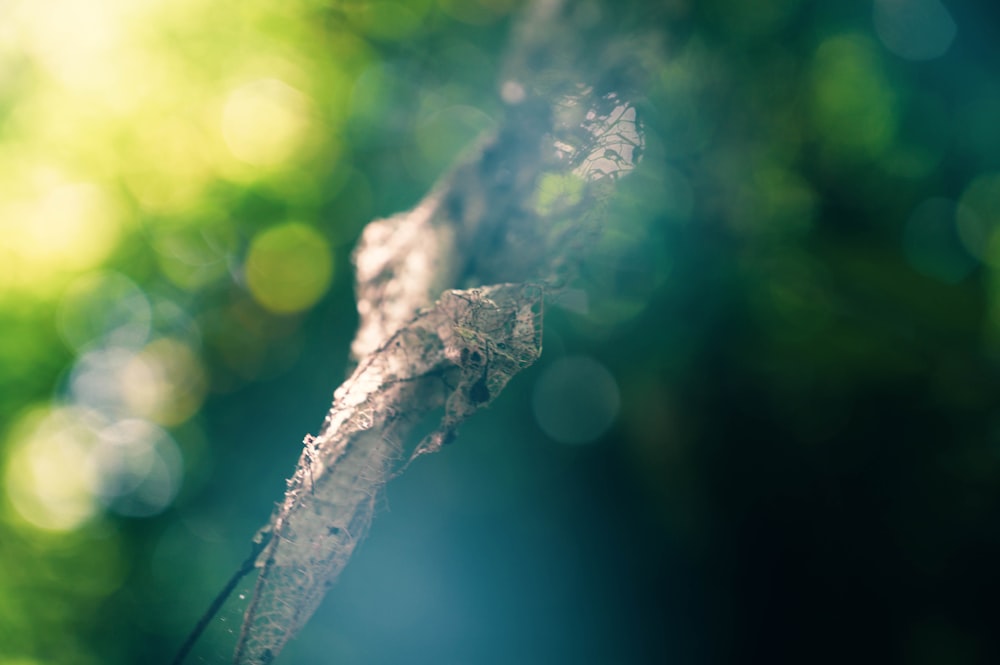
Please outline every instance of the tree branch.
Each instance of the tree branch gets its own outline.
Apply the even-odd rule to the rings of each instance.
[[[254,562],[260,571],[244,619],[234,657],[237,665],[268,664],[309,619],[369,529],[376,500],[385,483],[417,456],[440,449],[468,416],[491,403],[515,374],[535,361],[541,352],[543,296],[567,284],[584,243],[597,237],[606,223],[602,212],[618,178],[633,170],[643,150],[643,136],[634,106],[620,90],[608,86],[610,64],[602,64],[601,74],[581,72],[582,53],[595,45],[580,43],[573,12],[560,2],[540,1],[531,4],[510,48],[503,89],[508,112],[500,127],[411,210],[367,225],[354,254],[359,327],[350,351],[358,366],[334,395],[333,404],[316,438],[307,436],[298,466],[264,532],[271,537]],[[419,443],[410,440],[414,428],[433,417],[435,426]]]

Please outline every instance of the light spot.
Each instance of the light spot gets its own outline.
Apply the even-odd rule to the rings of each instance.
[[[273,166],[285,161],[301,148],[310,128],[310,101],[299,91],[282,81],[274,78],[269,78],[250,82],[231,92],[224,105],[222,115],[222,133],[227,146],[235,157],[254,166]]]
[[[246,284],[255,300],[266,309],[275,313],[284,314],[299,312],[312,306],[323,296],[330,284],[333,268],[333,259],[329,245],[323,236],[313,228],[303,223],[291,222],[265,230],[257,235],[252,241],[245,265]]]
[[[130,124],[132,132],[129,154],[119,158],[127,164],[122,174],[126,185],[145,211],[161,214],[187,214],[205,204],[205,188],[216,176],[212,162],[214,142],[209,140],[210,134],[201,118],[191,110],[180,116],[161,113],[150,113],[139,116]],[[179,85],[179,82],[168,79],[162,85]]]
[[[68,88],[89,91],[111,88],[115,81],[117,58],[123,51],[122,44],[127,28],[126,20],[130,3],[122,0],[106,0],[99,2],[84,0],[51,0],[44,3],[31,2],[5,3],[5,22],[13,19],[26,49],[54,78]]]
[[[173,426],[183,423],[196,413],[203,402],[207,388],[205,373],[197,356],[189,346],[176,339],[163,338],[154,341],[130,359],[123,369],[121,377],[124,397],[132,412],[162,425]]]
[[[99,186],[89,183],[65,181],[57,172],[45,170],[27,174],[31,182],[25,183],[26,197],[0,202],[0,234],[3,238],[4,253],[0,267],[0,290],[6,286],[38,292],[63,283],[67,274],[87,270],[102,263],[117,244],[121,230],[121,215],[115,200]]]
[[[504,102],[511,105],[516,105],[521,103],[526,98],[526,92],[524,86],[516,80],[511,79],[503,82],[501,89],[501,97]]]
[[[152,317],[150,304],[144,292],[128,277],[114,271],[103,271],[86,274],[74,280],[61,296],[56,313],[57,324],[60,335],[69,348],[79,351],[93,345],[138,348],[146,341],[150,332]]]
[[[895,140],[897,128],[897,99],[883,71],[881,60],[873,44],[861,35],[840,35],[826,40],[818,47],[812,63],[812,114],[815,127],[828,150],[840,154],[871,158],[880,157]]]
[[[875,30],[882,43],[889,51],[902,58],[913,61],[925,61],[940,57],[946,53],[956,37],[957,29],[955,22],[945,6],[938,0],[875,0],[873,7],[873,19]]]
[[[171,438],[163,430],[144,420],[130,419],[117,422],[100,430],[98,441],[90,453],[89,462],[92,469],[92,490],[97,498],[112,511],[131,517],[146,517],[160,513],[172,502],[180,486],[183,466],[181,453]]]
[[[124,375],[126,369],[136,356],[136,350],[120,347],[94,349],[79,356],[70,373],[67,386],[69,395],[74,404],[100,414],[109,420],[133,414],[127,396]]]
[[[619,389],[613,376],[603,365],[588,357],[565,357],[552,363],[536,383],[533,396],[533,409],[539,426],[551,438],[561,443],[580,444],[594,441],[607,431],[616,418],[620,404]]]
[[[4,483],[7,495],[17,513],[26,521],[37,528],[52,531],[69,531],[79,527],[98,512],[98,506],[90,489],[91,482],[89,457],[98,437],[88,422],[88,413],[77,409],[65,408],[51,411],[36,411],[28,414],[13,428],[10,436]]]
[[[534,209],[540,216],[545,217],[566,211],[579,204],[582,199],[586,183],[581,176],[573,172],[568,173],[546,173],[539,178],[534,195]]]

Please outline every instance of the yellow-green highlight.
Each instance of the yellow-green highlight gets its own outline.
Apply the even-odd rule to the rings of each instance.
[[[273,78],[267,78],[245,84],[231,92],[224,103],[222,114],[222,132],[226,144],[235,157],[253,166],[275,166],[289,158],[303,142],[309,129],[309,102],[303,94],[283,81]]]
[[[584,180],[575,174],[571,172],[566,174],[554,173],[547,173],[540,178],[535,192],[534,201],[535,210],[540,216],[545,217],[570,209],[581,201],[585,184]]]
[[[189,346],[176,339],[162,338],[150,343],[139,353],[134,356],[125,367],[122,380],[125,385],[123,391],[127,403],[136,414],[160,425],[171,426],[180,425],[194,415],[201,406],[207,390],[207,380],[199,358]]]
[[[95,472],[90,463],[90,452],[96,444],[96,434],[83,423],[84,415],[72,409],[50,409],[30,410],[13,428],[8,438],[8,449],[4,482],[7,498],[21,520],[38,529],[58,532],[76,529],[96,515],[98,509],[93,490]]]
[[[858,34],[847,34],[829,38],[818,46],[812,64],[812,114],[819,137],[826,149],[834,154],[865,159],[877,158],[892,145],[897,133],[897,99],[883,71],[883,65],[876,46],[871,40]]]
[[[255,300],[266,309],[276,314],[292,314],[308,309],[322,297],[330,285],[333,269],[333,259],[329,244],[319,232],[304,223],[291,222],[261,232],[252,241],[245,265],[246,284]]]

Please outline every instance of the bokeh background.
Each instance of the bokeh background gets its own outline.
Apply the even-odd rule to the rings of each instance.
[[[278,662],[384,664],[861,662],[968,665],[1000,662],[1000,54],[1000,23],[990,1],[637,0],[585,5],[594,21],[663,31],[659,61],[638,49],[650,74],[636,100],[647,132],[645,160],[621,185],[602,240],[590,249],[573,302],[547,310],[544,356],[438,455],[422,459],[389,487],[369,537],[313,621]],[[165,663],[240,561],[294,468],[304,433],[317,431],[343,373],[355,323],[349,251],[366,221],[411,207],[472,140],[500,120],[499,73],[517,2],[510,0],[48,0],[0,1],[0,664]],[[237,596],[191,662],[224,662],[240,611]]]

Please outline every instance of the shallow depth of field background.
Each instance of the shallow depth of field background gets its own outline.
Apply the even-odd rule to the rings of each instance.
[[[389,486],[370,535],[319,612],[278,663],[495,665],[505,663],[884,663],[968,665],[1000,661],[1000,82],[1000,21],[987,2],[888,0],[870,2],[634,0],[593,6],[598,21],[664,26],[665,49],[637,103],[647,131],[646,159],[622,184],[603,239],[587,254],[573,302],[548,308],[543,357],[438,455],[423,458]],[[304,434],[317,431],[341,378],[355,324],[349,252],[366,221],[411,207],[467,146],[501,118],[498,79],[515,0],[180,0],[0,0],[0,665],[166,663],[248,549],[293,470]],[[193,662],[223,662],[240,609],[236,597]]]

